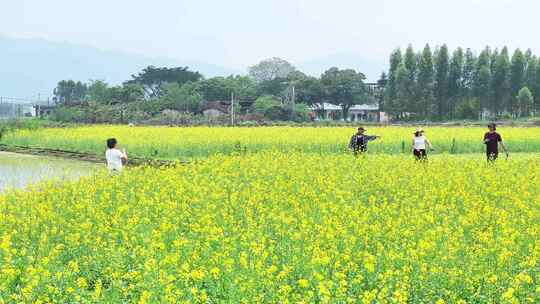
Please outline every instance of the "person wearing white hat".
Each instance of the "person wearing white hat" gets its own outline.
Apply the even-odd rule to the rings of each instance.
[[[428,147],[431,150],[433,150],[432,144],[430,142],[424,134],[424,130],[422,128],[418,128],[414,133],[414,136],[412,140],[412,146],[413,154],[416,160],[427,160],[427,153],[426,151]]]

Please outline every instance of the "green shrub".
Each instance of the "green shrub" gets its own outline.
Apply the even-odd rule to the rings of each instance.
[[[457,103],[455,110],[455,114],[456,118],[461,119],[473,119],[473,120],[478,118],[478,102],[474,99],[464,99]]]
[[[273,96],[266,95],[260,97],[256,100],[255,101],[252,107],[255,114],[262,114],[266,116],[266,111],[271,108],[274,107],[279,107],[281,106],[281,102],[274,98]]]

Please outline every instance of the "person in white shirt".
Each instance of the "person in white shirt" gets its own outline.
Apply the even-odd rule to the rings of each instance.
[[[427,153],[426,151],[428,147],[431,150],[433,150],[432,146],[428,139],[424,135],[424,130],[420,128],[414,132],[414,136],[412,140],[412,146],[413,154],[416,160],[427,160]]]
[[[125,149],[120,150],[118,146],[118,142],[115,138],[111,138],[106,140],[107,146],[107,150],[105,154],[107,165],[109,172],[113,173],[117,173],[121,171],[123,167],[123,161],[127,161],[127,155]]]

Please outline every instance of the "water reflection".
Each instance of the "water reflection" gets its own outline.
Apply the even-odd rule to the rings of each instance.
[[[23,188],[28,185],[38,182],[45,179],[55,179],[59,180],[74,179],[84,175],[90,174],[96,170],[103,167],[103,165],[89,163],[73,160],[66,160],[58,158],[43,157],[37,156],[0,152],[0,192],[4,191],[11,188]]]

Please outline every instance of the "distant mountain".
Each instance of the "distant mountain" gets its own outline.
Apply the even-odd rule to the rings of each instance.
[[[183,61],[164,58],[150,58],[145,56],[118,51],[111,51],[101,50],[95,47],[65,43],[52,42],[40,39],[21,39],[9,38],[0,36],[0,96],[27,98],[35,99],[39,93],[44,98],[51,96],[52,92],[58,81],[66,79],[85,81],[93,79],[100,79],[114,85],[119,84],[149,65],[174,67],[175,66],[188,66],[191,70],[200,72],[206,77],[223,76],[234,74],[244,74],[248,72],[243,69],[236,70],[220,66],[192,60]],[[305,73],[318,77],[326,70],[331,67],[352,68],[365,74],[368,81],[377,81],[382,71],[387,69],[387,64],[376,60],[367,60],[360,55],[352,53],[336,53],[318,59],[299,63],[293,63],[297,68]]]
[[[305,73],[314,76],[319,76],[331,67],[346,68],[351,68],[356,70],[356,71],[364,73],[368,82],[374,82],[378,80],[382,72],[387,70],[387,63],[376,60],[367,60],[360,55],[353,53],[336,53],[318,59],[294,64],[296,68]]]
[[[149,58],[144,56],[116,51],[105,51],[93,47],[64,43],[59,43],[38,39],[19,39],[0,37],[0,96],[17,97],[27,98],[31,97],[35,98],[38,93],[43,97],[51,96],[52,92],[58,81],[68,79],[87,81],[91,79],[100,79],[112,84],[119,84],[128,79],[148,65],[163,66],[187,66],[194,71],[198,71],[207,77],[236,74],[240,71],[214,65],[195,61],[184,61],[162,58]]]

